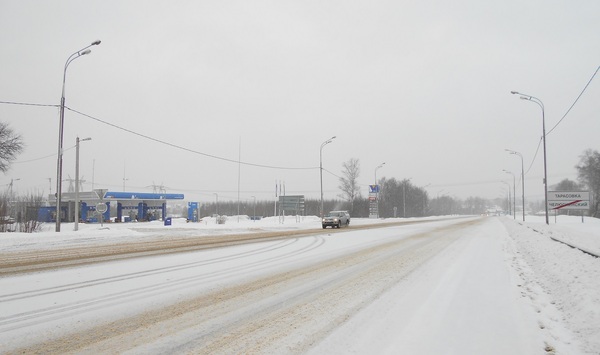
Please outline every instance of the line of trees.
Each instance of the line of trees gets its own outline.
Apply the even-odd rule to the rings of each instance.
[[[485,214],[490,206],[501,206],[505,207],[507,203],[506,199],[488,200],[476,197],[471,197],[465,200],[459,199],[446,195],[430,199],[423,189],[407,184],[406,195],[406,205],[404,209],[404,202],[402,194],[399,195],[391,189],[385,190],[379,196],[387,196],[380,200],[379,212],[380,218],[407,217],[405,218],[441,215],[450,215],[455,214],[464,215]],[[341,199],[324,199],[324,212],[335,210],[348,210],[352,217],[369,218],[369,199],[361,196],[352,202]],[[240,203],[239,211],[241,215],[253,216],[256,210],[256,216],[263,217],[270,217],[278,214],[279,210],[274,201],[256,201],[256,206],[252,200]],[[212,216],[214,214],[233,216],[238,215],[238,203],[234,201],[219,201],[218,207],[214,201],[200,205],[200,217]],[[320,209],[320,199],[306,199],[304,215],[318,216]],[[169,213],[173,215],[187,216],[187,206],[172,206]],[[288,211],[287,214],[296,214]]]
[[[511,211],[514,202],[506,198],[486,199],[478,197],[470,197],[465,200],[446,195],[430,198],[426,190],[411,183],[410,179],[384,178],[378,180],[381,189],[378,195],[379,201],[379,214],[380,218],[405,217],[417,217],[443,215],[479,215],[501,210],[505,212]],[[339,199],[324,199],[324,208],[325,212],[333,210],[348,210],[353,217],[361,217],[365,218],[369,216],[369,199],[360,193],[368,187],[358,184],[358,179],[360,175],[360,162],[353,158],[342,164],[342,175],[339,179]],[[592,197],[592,204],[589,215],[598,217],[598,213],[600,185],[600,153],[587,149],[580,158],[580,162],[576,167],[579,173],[578,182],[565,179],[551,189],[562,191],[590,190]],[[240,214],[251,216],[256,212],[257,216],[267,217],[276,215],[279,211],[275,208],[274,201],[256,201],[256,206],[252,200],[241,203],[239,208]],[[223,215],[236,215],[238,211],[238,203],[234,201],[226,202],[202,204],[200,212],[200,216],[209,216],[216,213]],[[318,216],[320,212],[320,199],[306,199],[304,215],[311,215]],[[528,201],[527,210],[533,212],[544,211],[544,201]],[[185,216],[185,210],[180,214]]]

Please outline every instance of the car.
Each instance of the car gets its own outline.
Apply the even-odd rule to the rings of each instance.
[[[332,211],[323,217],[322,221],[322,225],[323,229],[327,228],[329,226],[333,228],[339,228],[343,226],[349,226],[350,222],[350,214],[346,211]]]

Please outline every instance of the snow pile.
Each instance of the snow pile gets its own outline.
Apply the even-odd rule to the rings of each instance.
[[[137,242],[154,238],[192,238],[206,236],[249,233],[261,231],[271,231],[316,228],[320,226],[318,217],[312,216],[303,217],[267,218],[255,221],[250,220],[248,216],[229,216],[224,224],[218,224],[215,218],[207,217],[196,223],[187,223],[185,218],[171,218],[171,225],[167,225],[162,221],[117,223],[78,223],[78,231],[74,231],[74,223],[61,223],[61,232],[55,232],[55,223],[44,223],[40,232],[33,233],[8,233],[0,234],[0,250],[13,252],[30,250],[100,245],[128,242]]]
[[[226,216],[225,224],[219,224],[214,217],[205,217],[199,222],[187,222],[185,218],[172,218],[171,225],[167,226],[163,221],[114,223],[78,223],[78,231],[74,231],[74,223],[61,223],[61,232],[55,232],[55,223],[43,223],[41,231],[34,233],[0,233],[0,252],[15,252],[19,251],[101,245],[128,242],[137,242],[154,238],[191,238],[220,235],[250,233],[265,231],[278,231],[312,229],[321,228],[321,219],[316,216],[301,216],[267,217],[254,221],[245,215],[240,216]],[[420,219],[382,219],[352,218],[351,226],[384,223],[394,221],[407,221]],[[433,220],[453,217],[433,217],[425,218]]]
[[[550,238],[559,239],[600,254],[600,219],[586,218],[582,224],[580,217],[559,216],[556,225],[552,219],[550,226],[545,224],[543,218],[528,217],[526,223],[503,219],[506,228],[514,242],[520,263],[517,267],[523,280],[523,293],[530,297],[533,305],[539,313],[547,315],[548,320],[540,322],[540,327],[554,328],[549,330],[557,340],[567,342],[576,341],[581,343],[581,349],[590,354],[597,354],[600,347],[600,259],[556,241]],[[557,329],[563,324],[573,332],[576,340],[569,339],[569,335]]]

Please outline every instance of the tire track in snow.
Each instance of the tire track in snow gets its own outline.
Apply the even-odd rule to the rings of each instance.
[[[231,274],[237,274],[248,273],[269,265],[274,262],[305,253],[321,246],[324,242],[323,237],[315,237],[312,241],[304,247],[280,254],[277,257],[239,265],[220,270],[167,281],[162,281],[141,287],[132,288],[126,291],[111,293],[106,295],[34,310],[0,318],[0,332],[13,330],[39,323],[69,317],[75,314],[92,311],[131,300],[136,300],[187,288]],[[146,272],[135,273],[91,281],[67,285],[53,289],[43,289],[38,292],[32,291],[15,298],[8,298],[0,303],[8,303],[9,301],[55,293],[60,297],[60,293],[110,283],[125,281],[149,276],[162,273],[173,272],[191,268],[199,268],[211,264],[240,259],[290,246],[298,242],[298,237],[279,243],[275,246],[268,247],[220,258],[211,259],[207,261],[156,269]]]
[[[266,352],[274,351],[301,352],[317,342],[355,313],[460,237],[459,229],[478,221],[468,221],[376,245],[284,272],[276,272],[262,278],[201,295],[193,299],[117,321],[84,332],[17,351],[55,353],[70,351],[93,353],[102,352],[121,352],[132,348],[136,352],[143,352],[150,349],[154,352],[194,352],[207,353]],[[168,341],[160,342],[165,337]]]
[[[274,245],[270,245],[241,253],[189,263],[141,271],[140,272],[128,273],[79,282],[66,284],[58,286],[37,289],[8,294],[0,294],[0,303],[7,301],[15,300],[43,295],[89,287],[97,285],[149,276],[204,266],[225,261],[237,259],[283,248],[298,241],[298,238],[281,241]]]
[[[126,242],[113,244],[63,248],[47,250],[21,251],[0,253],[0,276],[66,267],[70,267],[109,261],[156,255],[210,249],[252,243],[285,239],[292,237],[301,237],[318,235],[323,233],[322,228],[309,230],[273,231],[258,231],[251,233],[211,236],[188,237],[184,238],[179,237],[159,236],[147,239],[141,242]],[[424,221],[404,221],[352,226],[348,229],[349,231],[356,230],[435,222],[439,220],[432,219]],[[341,233],[348,230],[330,230],[330,233]]]

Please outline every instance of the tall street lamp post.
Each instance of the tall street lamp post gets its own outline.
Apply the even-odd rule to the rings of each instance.
[[[88,137],[89,138],[80,139],[78,136],[76,139],[76,160],[75,183],[75,212],[74,231],[78,231],[78,226],[80,206],[79,197],[79,144],[83,141],[88,141],[92,139]]]
[[[9,185],[9,199],[12,199],[13,197],[13,184],[15,181],[19,181],[22,179],[18,178],[16,179],[11,179],[11,181]]]
[[[323,180],[322,175],[323,177],[322,156],[322,151],[324,146],[332,142],[336,137],[337,136],[334,136],[329,139],[323,142],[320,147],[320,191],[321,203],[320,212],[320,216],[322,219],[324,214],[323,211],[324,207],[323,196]]]
[[[513,217],[516,221],[516,179],[515,174],[509,171],[505,170],[503,170],[504,172],[513,176]]]
[[[542,123],[543,133],[542,137],[543,141],[544,168],[544,187],[545,209],[545,220],[546,224],[549,224],[548,205],[547,197],[548,193],[547,184],[547,165],[546,142],[545,117],[544,106],[543,102],[539,99],[530,95],[523,94],[519,92],[515,91],[511,91],[511,94],[516,94],[521,95],[520,98],[526,100],[533,102],[540,106],[542,113]]]
[[[212,193],[216,196],[215,211],[215,218],[217,222],[218,225],[218,193]]]
[[[410,183],[411,178],[407,179],[405,179],[403,183],[403,218],[406,218],[406,185],[409,181]]]
[[[383,167],[386,163],[385,162],[376,167],[375,172],[375,185],[377,185],[377,170]]]
[[[525,200],[524,195],[525,197],[524,184],[524,167],[523,158],[522,154],[516,151],[505,149],[505,150],[511,154],[519,156],[521,160],[521,168],[522,166],[521,172],[522,192],[522,210],[523,208],[522,214],[522,218],[524,222],[525,220]]]
[[[56,207],[56,232],[60,232],[61,220],[61,212],[60,208],[61,204],[62,182],[62,166],[63,144],[64,113],[65,105],[65,86],[67,69],[70,63],[81,56],[89,54],[91,51],[89,47],[101,44],[99,39],[91,44],[70,55],[67,60],[64,67],[61,99],[60,108],[59,133],[58,146],[57,171]]]
[[[427,194],[426,188],[432,184],[430,183],[424,186],[423,187],[423,216],[424,218],[426,214]]]
[[[377,180],[377,170],[384,166],[386,164],[384,161],[383,163],[376,167],[375,172],[374,170],[375,176],[376,195],[375,201],[377,208],[376,207],[377,213],[376,219],[377,218],[379,218],[378,210],[378,206],[379,198],[378,200],[379,188],[376,186],[378,185]]]
[[[505,184],[508,186],[507,203],[507,209],[510,215],[511,213],[511,206],[510,189],[510,184],[504,181],[501,182]]]

